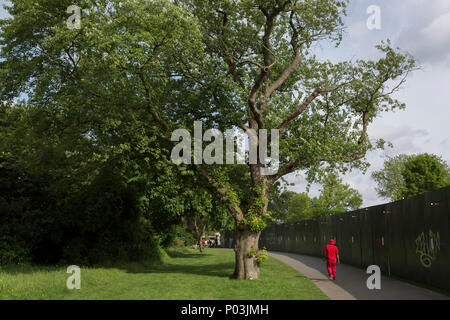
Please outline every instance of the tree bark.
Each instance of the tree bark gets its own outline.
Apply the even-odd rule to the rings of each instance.
[[[202,238],[204,230],[205,230],[205,226],[203,224],[200,229],[196,229],[198,230],[197,236],[199,247],[200,252],[203,252],[204,247],[203,246]]]
[[[251,251],[258,253],[258,243],[261,232],[256,233],[249,230],[236,230],[235,235],[236,239],[235,246],[235,270],[234,277],[239,280],[244,280],[259,279],[260,277],[259,267],[256,261],[256,254],[252,256],[248,256]]]
[[[198,239],[199,250],[202,254],[203,250],[203,244],[201,240],[201,235]]]
[[[234,277],[239,280],[243,280],[260,279],[260,275],[259,266],[256,259],[259,249],[258,244],[261,232],[252,231],[248,226],[239,226],[240,221],[236,219],[235,244],[235,268]],[[258,185],[262,185],[262,194],[254,193],[252,196],[250,208],[261,196],[269,200],[269,185],[267,179],[261,175],[261,170],[260,172],[261,165],[250,165],[252,181],[252,188],[256,188]],[[262,210],[259,214],[263,215],[267,211],[268,205],[268,201],[267,201],[264,207],[260,208]]]

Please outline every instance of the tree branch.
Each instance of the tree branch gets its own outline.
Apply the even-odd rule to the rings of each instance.
[[[199,165],[194,165],[194,167],[199,174],[208,181],[211,186],[218,192],[221,197],[221,200],[234,216],[237,221],[241,221],[244,217],[244,215],[242,211],[236,203],[232,203],[228,198],[227,196],[228,190],[224,187],[223,187],[212,177],[208,174],[206,170]]]
[[[318,88],[314,90],[314,91],[300,106],[296,111],[291,114],[288,118],[283,121],[279,128],[280,132],[281,133],[290,122],[297,117],[302,113],[303,113],[306,108],[322,93],[322,88]]]
[[[141,81],[145,91],[147,103],[148,110],[149,110],[155,120],[156,121],[164,128],[166,135],[170,132],[170,128],[165,120],[161,118],[157,111],[152,107],[151,98],[151,94],[149,89],[147,86],[144,75],[140,72],[139,71],[138,75]]]
[[[302,59],[300,48],[298,43],[298,39],[299,33],[295,26],[293,22],[294,11],[291,11],[290,20],[290,25],[292,30],[291,43],[294,53],[294,58],[287,68],[283,71],[279,78],[266,89],[264,100],[264,106],[266,106],[270,98],[275,91],[280,88],[295,70],[300,63]]]

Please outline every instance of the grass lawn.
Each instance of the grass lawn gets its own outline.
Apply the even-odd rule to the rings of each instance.
[[[0,269],[0,299],[40,299],[63,300],[88,299],[86,300],[105,299],[170,300],[238,300],[242,299],[275,300],[323,300],[328,298],[322,291],[309,280],[287,265],[271,257],[268,258],[261,268],[261,280],[245,281],[231,280],[229,277],[234,269],[234,252],[228,249],[208,249],[203,253],[189,249],[168,250],[169,255],[162,266],[149,263],[124,263],[109,267],[97,267],[81,268],[81,290],[69,290],[66,286],[66,280],[70,275],[66,273],[66,266],[60,267],[8,266]]]

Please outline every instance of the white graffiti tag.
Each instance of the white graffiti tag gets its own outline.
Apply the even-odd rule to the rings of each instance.
[[[416,241],[416,253],[420,254],[420,260],[422,264],[425,268],[430,268],[433,260],[435,260],[440,249],[440,236],[439,232],[435,233],[430,230],[427,236],[423,233],[417,237]]]

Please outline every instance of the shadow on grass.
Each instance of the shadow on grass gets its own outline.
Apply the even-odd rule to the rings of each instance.
[[[234,262],[214,263],[202,265],[187,263],[174,263],[170,262],[165,264],[159,264],[140,262],[127,262],[123,263],[111,264],[99,266],[92,266],[86,267],[80,266],[81,270],[85,268],[94,269],[116,269],[124,271],[128,273],[135,274],[188,274],[230,278],[234,269]],[[66,272],[66,267],[48,266],[14,265],[0,267],[0,273],[11,275],[29,274],[45,272]],[[189,254],[185,254],[174,258],[193,259],[202,259],[204,255]]]
[[[81,270],[86,268],[93,269],[117,269],[122,270],[128,273],[137,274],[141,273],[146,274],[186,274],[210,276],[226,278],[231,278],[234,270],[234,261],[202,264],[195,263],[195,260],[200,261],[215,255],[205,252],[194,252],[191,250],[167,249],[165,253],[174,261],[152,261],[130,262],[123,261],[109,262],[87,266],[80,265]],[[67,265],[50,266],[28,265],[10,265],[0,267],[0,273],[11,274],[9,275],[28,274],[43,272],[66,272]],[[184,259],[188,261],[179,261]]]
[[[156,266],[148,267],[142,266],[142,268],[124,268],[125,272],[132,273],[165,274],[186,274],[217,277],[226,278],[230,278],[233,272],[234,267],[234,263],[224,262],[226,263],[217,263],[205,265],[179,264],[168,264]]]
[[[204,252],[202,253],[199,252],[195,253],[190,252],[186,251],[186,252],[175,250],[168,250],[170,249],[166,250],[167,255],[172,258],[193,258],[198,259],[196,258],[203,257],[211,256],[213,255]]]
[[[56,272],[60,271],[64,267],[56,266],[32,265],[27,264],[21,265],[23,264],[19,264],[17,265],[12,265],[0,266],[0,273],[4,273],[10,275],[26,274],[30,274],[42,272]]]

